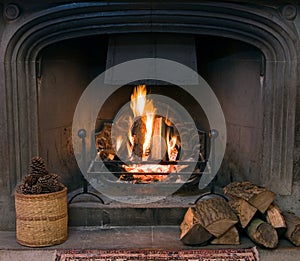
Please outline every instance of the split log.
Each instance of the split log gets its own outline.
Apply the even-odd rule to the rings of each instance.
[[[165,155],[166,151],[165,132],[165,125],[164,121],[162,117],[158,117],[154,119],[153,130],[152,140],[151,149],[151,158],[154,160],[162,160]]]
[[[278,206],[274,204],[271,204],[267,210],[266,213],[266,218],[267,222],[273,226],[276,230],[278,234],[278,236],[283,236],[286,230],[286,223],[284,218]]]
[[[285,235],[286,238],[295,245],[298,246],[300,246],[300,218],[298,217],[294,214],[290,212],[285,211],[282,213],[285,219],[287,228]]]
[[[207,243],[212,237],[212,235],[203,227],[201,223],[201,219],[195,208],[189,207],[184,217],[183,221],[180,226],[181,230],[180,240],[185,244],[190,245],[199,245]]]
[[[236,245],[240,244],[240,240],[239,233],[236,227],[234,226],[231,228],[224,234],[218,238],[213,239],[210,243],[213,244],[227,244]]]
[[[257,209],[245,200],[240,198],[238,199],[234,199],[229,202],[229,203],[231,207],[234,211],[238,217],[242,228],[245,228],[249,223],[254,216],[257,211]]]
[[[256,218],[250,222],[250,223],[246,231],[251,240],[255,243],[262,247],[269,248],[276,248],[278,243],[278,238],[276,230],[269,224],[260,219]]]
[[[249,182],[234,182],[227,185],[224,189],[224,193],[233,199],[240,198],[241,198],[247,201],[253,206],[258,209],[261,213],[265,213],[265,212],[274,200],[276,195],[271,191],[270,191],[263,187],[260,187]]]
[[[133,148],[133,155],[138,157],[141,158],[143,157],[143,145],[145,141],[146,125],[145,125],[143,117],[139,117],[134,121],[131,132],[132,132],[132,136],[134,141]]]
[[[238,219],[236,215],[231,208],[226,200],[220,197],[214,197],[216,198],[203,199],[196,204],[197,213],[198,212],[201,219],[201,223],[205,229],[217,238],[221,236],[233,226],[238,223]]]

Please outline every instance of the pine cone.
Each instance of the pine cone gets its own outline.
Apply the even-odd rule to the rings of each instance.
[[[32,158],[30,162],[29,169],[29,174],[34,175],[38,175],[42,176],[48,174],[48,170],[46,169],[46,165],[44,159],[38,156],[33,158]]]
[[[60,190],[61,188],[59,181],[59,176],[55,174],[48,174],[43,176],[38,179],[37,184],[41,186],[42,188],[42,192],[45,193],[55,192]]]
[[[31,193],[34,194],[41,194],[42,192],[42,186],[38,184],[37,185],[33,185],[31,188]]]
[[[31,191],[31,187],[30,187],[27,185],[23,184],[19,186],[18,189],[18,193],[26,194],[30,194],[32,193]]]
[[[43,158],[37,156],[31,159],[29,166],[29,175],[25,176],[23,180],[23,184],[17,187],[17,193],[28,194],[36,194],[56,192],[62,190],[63,188],[59,181],[59,176],[55,174],[50,174],[46,168],[45,162]]]
[[[40,175],[35,174],[31,174],[26,176],[25,176],[23,180],[23,184],[25,184],[27,186],[31,187],[36,184],[40,176]]]

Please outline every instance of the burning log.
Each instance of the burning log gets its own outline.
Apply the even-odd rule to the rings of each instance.
[[[265,212],[271,204],[275,198],[276,194],[270,191],[265,188],[257,186],[249,182],[234,182],[227,185],[224,189],[224,193],[233,199],[241,198],[245,200],[260,211],[261,213],[265,213]]]
[[[140,117],[134,121],[132,129],[132,135],[134,143],[133,146],[133,151],[134,156],[141,158],[143,157],[143,145],[145,141],[145,138],[146,126],[144,122],[142,117]]]
[[[134,141],[133,148],[133,154],[146,161],[150,153],[150,146],[153,129],[153,124],[155,116],[156,110],[151,99],[150,101],[146,98],[147,94],[146,85],[138,85],[134,90],[131,96],[130,106],[134,115],[135,120],[132,129],[132,136]]]
[[[276,230],[269,224],[260,219],[256,218],[251,221],[246,231],[251,240],[258,245],[267,248],[276,248],[278,244],[278,236]]]
[[[114,150],[111,138],[111,124],[107,123],[105,124],[104,125],[103,130],[99,133],[95,135],[96,141],[96,147],[98,152],[98,156],[103,160],[107,159],[107,158],[111,159],[113,158],[115,154],[115,150]]]
[[[296,246],[300,246],[300,218],[298,217],[294,214],[286,211],[282,213],[285,219],[286,223],[287,229],[285,233],[285,237]]]
[[[165,137],[165,125],[164,121],[162,117],[158,117],[154,119],[153,134],[151,148],[151,158],[154,160],[159,160],[163,159],[164,155],[166,151],[166,143],[164,139]]]

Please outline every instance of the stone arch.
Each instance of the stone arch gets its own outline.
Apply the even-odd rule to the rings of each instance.
[[[226,37],[242,41],[251,44],[261,50],[265,57],[264,106],[264,122],[262,172],[265,176],[264,181],[270,188],[281,194],[290,194],[292,185],[293,154],[294,134],[295,108],[297,69],[297,54],[295,46],[297,35],[292,22],[296,15],[296,8],[291,5],[279,8],[266,7],[251,5],[227,3],[183,3],[137,3],[133,4],[128,2],[106,4],[102,3],[81,3],[59,5],[36,13],[16,21],[14,29],[6,33],[2,51],[5,55],[5,85],[7,97],[10,102],[8,106],[9,133],[17,133],[9,137],[11,173],[15,173],[11,183],[11,189],[20,180],[31,156],[38,153],[38,100],[36,70],[38,53],[45,47],[54,43],[67,39],[99,34],[129,33],[138,32],[166,32],[213,35]],[[274,182],[268,183],[273,179],[281,181],[281,186],[274,186]]]

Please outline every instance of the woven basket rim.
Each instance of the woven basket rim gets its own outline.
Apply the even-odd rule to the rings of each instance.
[[[65,185],[61,184],[60,184],[63,188],[62,190],[55,192],[46,193],[36,194],[27,194],[19,193],[16,189],[14,193],[15,195],[16,196],[21,197],[32,198],[36,198],[50,196],[50,195],[53,196],[65,193],[67,191],[67,187]]]

